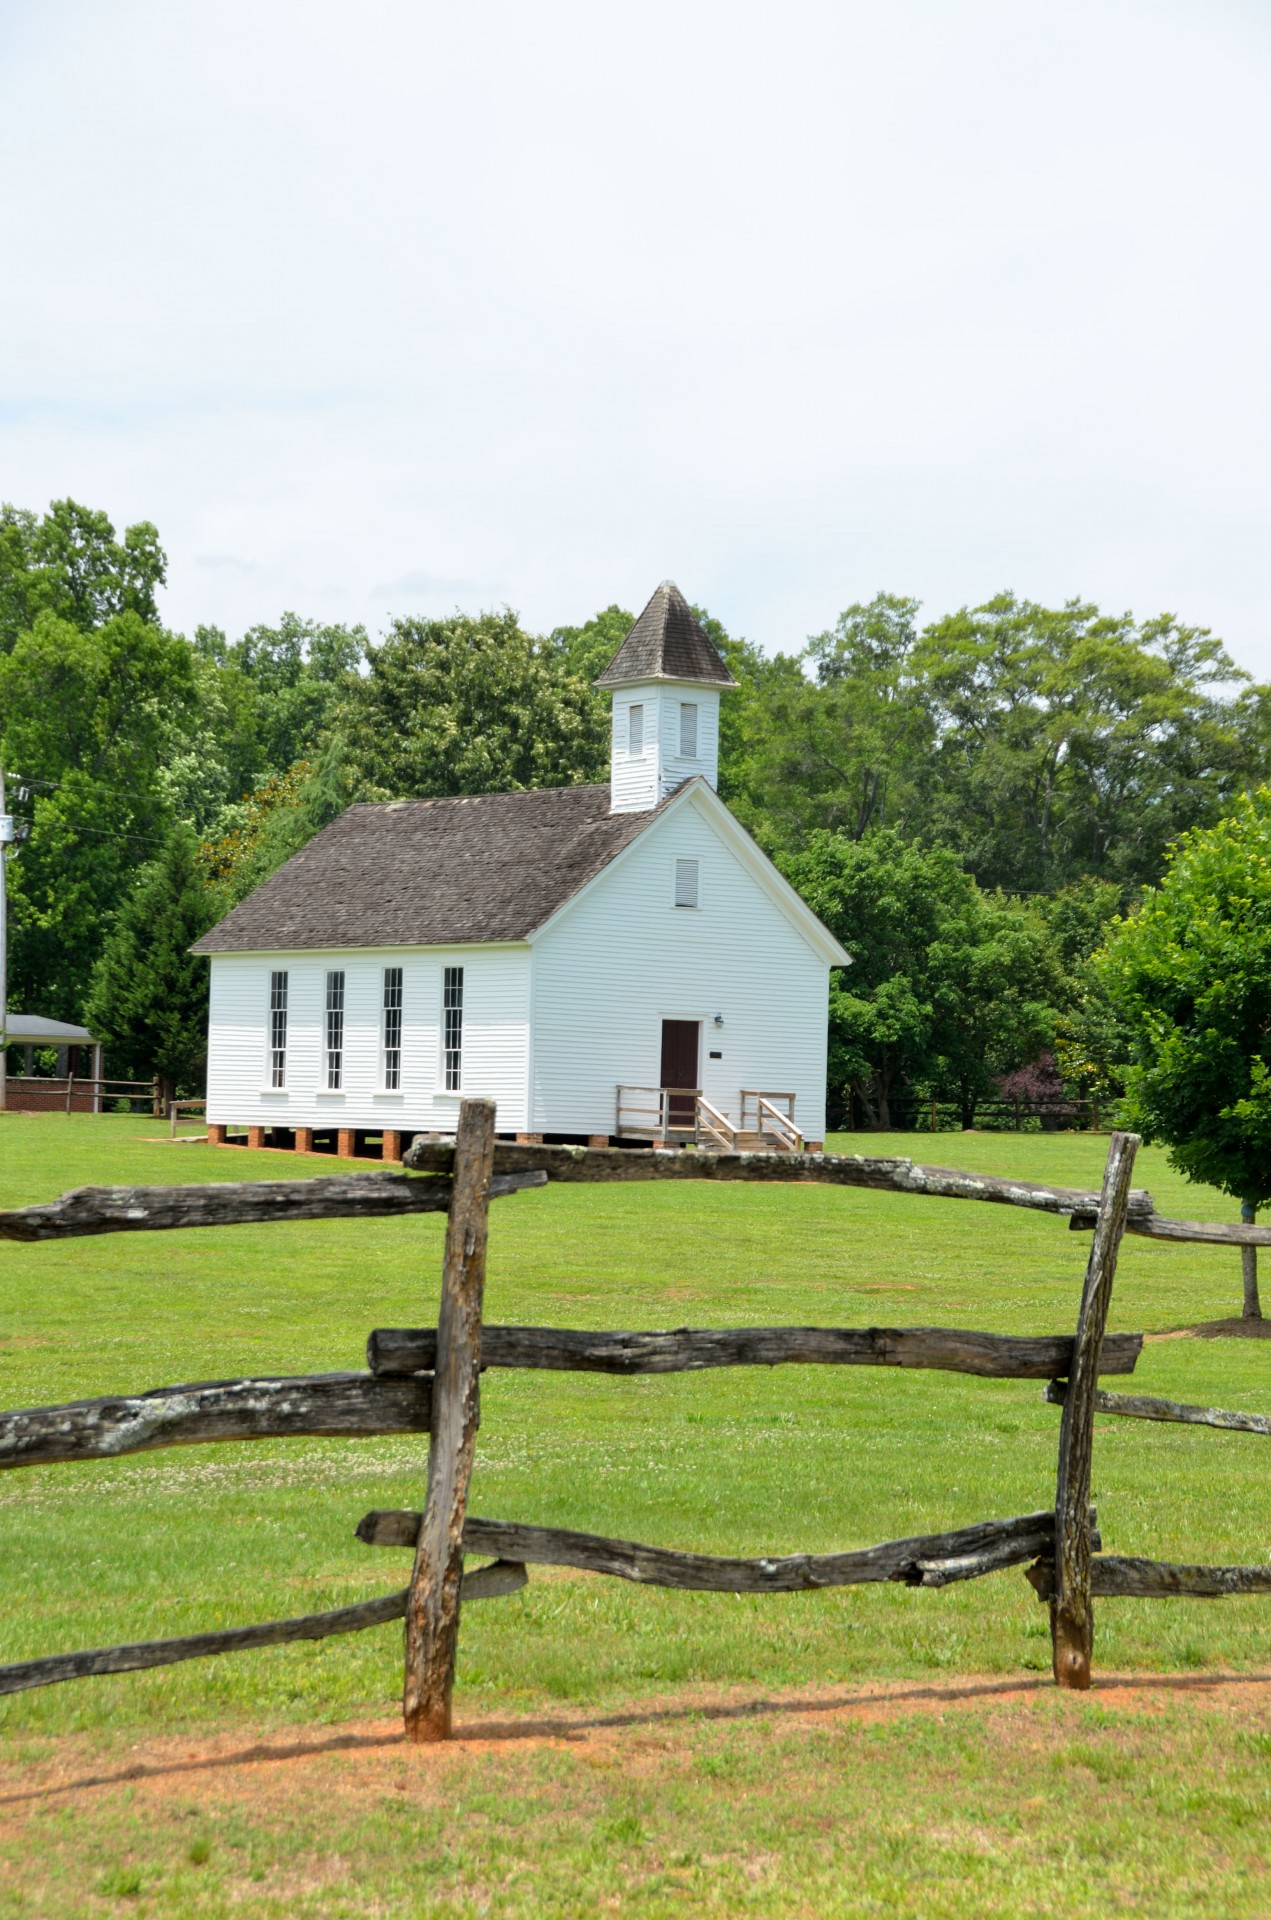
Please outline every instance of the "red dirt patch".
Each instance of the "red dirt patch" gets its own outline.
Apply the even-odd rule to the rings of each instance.
[[[198,1738],[162,1736],[119,1750],[76,1734],[49,1741],[47,1756],[0,1761],[0,1834],[24,1825],[34,1812],[90,1794],[144,1796],[154,1802],[249,1803],[254,1809],[304,1800],[380,1798],[393,1791],[444,1791],[447,1780],[481,1766],[483,1758],[567,1747],[590,1765],[636,1775],[675,1766],[691,1757],[710,1724],[761,1722],[773,1730],[893,1721],[910,1715],[978,1714],[998,1727],[1009,1718],[1015,1738],[1030,1741],[1038,1715],[1091,1703],[1130,1715],[1151,1714],[1188,1697],[1248,1725],[1271,1723],[1271,1673],[1242,1675],[1107,1675],[1086,1695],[1060,1695],[1048,1676],[982,1677],[821,1688],[757,1697],[737,1689],[691,1689],[605,1714],[572,1709],[518,1719],[462,1714],[454,1740],[442,1746],[414,1747],[405,1742],[397,1718],[348,1723],[337,1728],[232,1730]]]

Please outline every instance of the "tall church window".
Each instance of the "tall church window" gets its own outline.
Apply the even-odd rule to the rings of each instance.
[[[457,966],[444,968],[443,997],[444,1048],[444,1078],[446,1091],[459,1091],[461,1082],[463,1015],[463,984],[464,968]]]
[[[693,702],[681,702],[680,707],[680,758],[696,758],[698,754],[698,704]]]
[[[392,967],[384,969],[383,984],[383,1084],[386,1091],[394,1092],[400,1090],[403,998],[402,987],[403,972],[401,967]]]
[[[329,1091],[341,1090],[342,1085],[344,1022],[345,975],[343,970],[333,970],[326,974],[326,1008],[325,1029],[326,1051],[326,1086]]]
[[[644,709],[642,703],[634,703],[627,709],[628,727],[628,752],[632,755],[640,755],[643,751],[644,723]]]
[[[270,1087],[283,1088],[286,1082],[287,1019],[288,995],[288,973],[284,970],[270,972],[269,1030],[269,1059]]]

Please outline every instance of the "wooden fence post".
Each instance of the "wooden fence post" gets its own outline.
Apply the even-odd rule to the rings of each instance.
[[[419,1530],[406,1614],[404,1725],[408,1739],[432,1743],[449,1737],[463,1567],[462,1536],[479,1416],[480,1341],[490,1190],[494,1151],[495,1104],[488,1100],[466,1100],[461,1104],[454,1159],[453,1188],[447,1226],[432,1402],[426,1509]]]
[[[1100,1358],[1121,1239],[1124,1233],[1132,1171],[1140,1137],[1115,1131],[1110,1141],[1097,1220],[1084,1283],[1069,1380],[1060,1428],[1055,1531],[1055,1582],[1051,1608],[1053,1672],[1061,1688],[1083,1690],[1089,1687],[1094,1624],[1091,1596],[1091,1542],[1089,1508],[1094,1411]]]

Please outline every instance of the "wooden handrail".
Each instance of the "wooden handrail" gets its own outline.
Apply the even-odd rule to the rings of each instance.
[[[794,1151],[803,1151],[803,1135],[794,1123],[792,1116],[784,1113],[774,1106],[768,1096],[760,1094],[757,1099],[759,1130],[763,1132],[763,1120],[766,1115],[777,1138],[787,1140]]]
[[[698,1130],[699,1136],[704,1133],[727,1151],[735,1151],[737,1147],[737,1131],[729,1120],[704,1097],[699,1095],[697,1100]]]
[[[670,1143],[672,1135],[681,1136],[691,1135],[695,1144],[699,1137],[697,1103],[701,1097],[701,1088],[659,1088],[621,1085],[617,1086],[616,1127],[619,1134],[626,1130],[645,1136],[656,1136],[664,1146]],[[671,1123],[670,1103],[672,1099],[693,1104],[693,1119],[691,1124]],[[625,1097],[632,1094],[649,1094],[657,1096],[657,1107],[632,1105]],[[640,1124],[640,1116],[652,1120],[653,1124]]]

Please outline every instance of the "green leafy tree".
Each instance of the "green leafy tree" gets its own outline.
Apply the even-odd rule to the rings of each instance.
[[[1117,924],[1099,961],[1100,974],[1128,1029],[1132,1053],[1127,1078],[1126,1117],[1147,1139],[1168,1145],[1172,1162],[1192,1180],[1206,1182],[1239,1199],[1247,1219],[1271,1198],[1271,789],[1261,788],[1211,829],[1190,832],[1172,849],[1164,878],[1131,917]],[[1256,1277],[1252,1261],[1247,1264],[1246,1314],[1257,1315]]]
[[[1041,919],[1022,903],[999,894],[988,896],[972,885],[943,923],[927,957],[934,985],[935,1037],[940,1056],[936,1079],[957,1096],[962,1128],[973,1128],[980,1101],[995,1094],[1000,1077],[1036,1060],[1054,1037],[1056,1001],[1063,987],[1056,950]]]
[[[119,614],[134,613],[147,623],[158,623],[154,594],[166,578],[166,561],[155,527],[144,521],[127,528],[121,543],[107,515],[69,500],[54,502],[43,516],[8,505],[0,506],[0,655],[11,651],[21,635],[32,629],[40,613],[50,613],[87,632],[97,628]]]
[[[397,619],[382,643],[369,649],[369,671],[354,687],[343,716],[351,786],[369,797],[397,798],[480,793],[572,784],[605,779],[608,771],[608,727],[587,682],[561,669],[547,645],[523,633],[512,611],[474,616],[459,614],[439,620]]]
[[[912,827],[929,760],[933,729],[914,670],[917,602],[881,593],[871,602],[846,608],[833,629],[814,637],[800,656],[778,655],[752,675],[753,691],[741,714],[745,761],[732,776],[740,812],[757,825],[765,844],[792,846],[817,827],[844,832],[856,840],[880,826]]]
[[[346,745],[341,737],[333,734],[314,762],[300,761],[283,774],[264,781],[237,807],[226,809],[218,822],[216,835],[203,843],[199,851],[204,870],[226,908],[247,896],[353,802],[366,796],[352,785]]]
[[[252,681],[231,661],[218,659],[205,645],[210,629],[200,628],[190,652],[192,691],[190,701],[165,711],[158,786],[171,817],[183,820],[202,835],[211,832],[219,817],[259,783],[267,761],[260,737],[260,701]]]
[[[32,832],[12,870],[13,907],[12,983],[16,999],[54,1017],[80,1019],[83,996],[113,913],[129,890],[137,866],[154,856],[171,823],[159,780],[170,715],[189,703],[193,689],[190,648],[132,611],[114,615],[98,629],[88,632],[46,611],[0,663],[0,755],[16,783],[26,783]]]
[[[934,786],[926,830],[959,850],[983,886],[1048,891],[1085,872],[1132,886],[1156,878],[1168,844],[1182,829],[1215,820],[1236,792],[1267,765],[1253,726],[1225,689],[1245,678],[1210,632],[1181,626],[1168,614],[1138,625],[1129,615],[1108,616],[1091,604],[1073,601],[1056,611],[1005,593],[975,609],[964,609],[925,628],[913,662],[935,730]]]
[[[949,850],[913,848],[893,830],[879,830],[858,840],[845,833],[814,832],[801,852],[781,858],[782,871],[852,955],[852,965],[832,974],[830,1001],[830,1082],[833,1090],[855,1094],[871,1126],[885,1131],[894,1123],[898,1098],[947,1087],[959,1100],[962,1124],[973,1126],[978,1102],[995,1089],[995,1076],[1037,1059],[1053,1030],[1052,998],[1058,974],[1053,945],[1040,922],[1015,902],[983,895]]]
[[[557,661],[565,672],[591,684],[603,673],[619,649],[637,618],[614,602],[580,626],[555,628],[548,637],[546,645],[551,657]]]
[[[285,612],[276,627],[255,626],[225,650],[225,665],[244,676],[255,694],[259,770],[277,773],[315,751],[340,708],[356,688],[358,670],[365,657],[367,643],[364,628],[324,624]]]
[[[1114,883],[1087,876],[1034,903],[1049,931],[1060,968],[1053,1053],[1067,1093],[1100,1106],[1113,1105],[1122,1099],[1130,1044],[1124,1022],[1111,1000],[1095,959],[1119,913],[1127,906],[1126,890]]]
[[[896,1096],[934,1067],[934,1005],[927,956],[950,901],[961,896],[965,883],[956,861],[949,855],[930,856],[905,845],[895,833],[879,832],[863,842],[824,830],[812,833],[801,851],[779,857],[782,871],[821,920],[848,947],[852,964],[831,974],[829,1022],[829,1084],[835,1095],[855,1094],[873,1128],[890,1129]]]
[[[142,868],[117,917],[94,970],[86,1010],[87,1021],[106,1044],[108,1063],[124,1078],[148,1079],[157,1075],[164,1103],[182,1093],[200,1093],[206,1065],[208,1004],[206,960],[190,955],[189,948],[217,918],[217,902],[209,891],[198,856],[198,844],[188,827],[173,828],[157,859]]]

